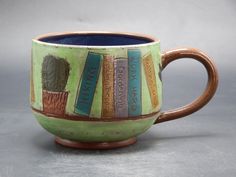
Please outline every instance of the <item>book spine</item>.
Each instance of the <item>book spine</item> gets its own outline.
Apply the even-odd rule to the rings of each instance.
[[[75,105],[75,113],[86,116],[89,116],[93,100],[94,94],[96,87],[100,70],[101,56],[100,54],[93,53],[89,52],[87,57],[86,60],[83,72],[82,77],[81,85],[79,91],[78,98]]]
[[[104,55],[103,61],[103,65],[102,86],[102,117],[107,118],[109,117],[110,118],[114,116],[114,71],[113,60],[112,56],[106,55]]]
[[[128,69],[128,64],[127,59],[125,59],[119,58],[114,61],[114,68],[115,72],[114,77],[114,88],[115,94],[114,92],[115,102],[115,117],[119,117],[120,118],[124,117],[128,117],[128,108],[127,91]]]
[[[141,115],[142,108],[141,91],[141,54],[140,50],[136,49],[131,49],[129,50],[128,51],[128,110],[129,116],[137,116]]]
[[[154,65],[151,54],[149,54],[145,56],[143,60],[143,64],[146,78],[147,83],[150,96],[153,109],[157,107],[159,103],[158,102],[158,98],[157,89],[156,78],[155,74]]]
[[[33,53],[31,50],[31,67],[30,82],[30,93],[31,103],[32,105],[35,101],[35,97],[34,84],[34,70],[33,72],[34,68],[33,65],[34,67],[33,60]]]

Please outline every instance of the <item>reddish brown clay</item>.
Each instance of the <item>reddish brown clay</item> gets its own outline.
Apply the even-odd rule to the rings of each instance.
[[[89,117],[81,115],[71,115],[67,114],[59,115],[54,113],[46,112],[45,112],[41,110],[36,109],[32,107],[31,107],[33,111],[34,111],[41,114],[45,115],[49,117],[52,117],[60,119],[64,119],[76,121],[95,121],[108,122],[119,121],[130,120],[147,119],[153,116],[157,116],[161,113],[159,111],[157,112],[152,113],[139,116],[131,116],[126,118],[116,117],[103,117],[99,118],[93,117]]]
[[[43,90],[43,111],[46,113],[60,115],[58,116],[63,116],[65,114],[65,110],[68,94],[68,92],[54,92]]]
[[[121,141],[109,142],[82,142],[74,141],[63,139],[59,137],[56,137],[55,142],[61,145],[72,148],[87,149],[94,149],[99,150],[112,149],[116,148],[125,147],[133,144],[137,142],[136,138],[132,138],[125,140]]]
[[[208,77],[208,82],[205,90],[202,95],[195,100],[191,103],[185,106],[169,111],[161,113],[159,117],[155,122],[155,124],[180,118],[186,116],[195,112],[200,109],[210,101],[216,91],[218,83],[218,74],[216,70],[216,68],[212,61],[207,55],[200,51],[196,49],[190,48],[183,48],[181,49],[177,49],[166,52],[162,54],[162,69],[164,69],[170,62],[183,58],[191,58],[196,60],[203,64],[207,71]]]

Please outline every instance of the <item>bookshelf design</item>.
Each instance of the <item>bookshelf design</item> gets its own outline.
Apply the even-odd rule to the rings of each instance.
[[[80,83],[79,82],[77,97],[75,103],[75,113],[89,118],[90,113],[92,104],[96,90],[96,86],[100,72],[102,66],[102,93],[101,100],[102,98],[101,111],[101,118],[119,118],[134,117],[142,115],[142,96],[150,96],[152,108],[156,108],[159,104],[158,99],[156,76],[160,77],[159,73],[155,74],[154,65],[151,53],[143,55],[140,49],[127,49],[127,58],[123,57],[115,57],[111,55],[107,54],[103,54],[88,52]],[[141,67],[145,68],[144,69],[144,73],[146,82],[148,87],[149,95],[142,95],[142,71]]]
[[[52,45],[48,46],[43,43],[35,43],[32,48],[31,64],[30,93],[30,104],[33,110],[38,113],[48,117],[54,117],[60,119],[80,121],[109,122],[115,121],[119,124],[120,121],[129,120],[134,121],[155,115],[161,114],[162,96],[162,87],[161,72],[163,68],[162,63],[162,54],[160,50],[160,44],[156,42],[139,45],[110,45],[106,46],[80,45]]]
[[[48,54],[43,58],[42,67],[42,112],[48,115],[55,115],[63,117],[71,116],[71,112],[66,110],[68,106],[73,105],[72,115],[74,116],[90,118],[120,118],[135,117],[143,115],[143,109],[147,107],[143,103],[143,99],[147,96],[151,107],[148,113],[157,108],[159,104],[158,97],[157,76],[161,79],[160,72],[155,74],[154,61],[150,52],[142,53],[141,49],[131,48],[126,50],[125,56],[118,57],[111,54],[91,52],[89,51],[84,56],[85,62],[79,68],[81,72],[81,76],[76,79],[79,79],[77,87],[74,89],[74,93],[70,96],[70,85],[74,81],[70,79],[71,68],[67,59],[58,57],[54,55]],[[31,101],[34,102],[33,81],[31,79]],[[143,95],[142,86],[144,82],[147,87],[147,94]],[[96,106],[97,112],[91,115],[92,106]],[[101,99],[99,104],[94,105],[94,99]],[[32,68],[30,72],[34,72]],[[73,74],[72,78],[76,77]]]

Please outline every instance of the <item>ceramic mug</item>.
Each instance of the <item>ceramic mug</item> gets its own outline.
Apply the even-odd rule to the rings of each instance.
[[[56,142],[62,145],[71,147],[93,149],[106,149],[126,146],[136,142],[136,137],[148,129],[155,124],[179,118],[186,116],[202,108],[212,97],[217,89],[218,77],[216,69],[210,58],[199,50],[190,48],[185,48],[173,50],[161,53],[160,48],[160,40],[146,35],[127,33],[97,32],[70,32],[68,33],[54,33],[40,36],[33,39],[32,48],[31,81],[31,106],[34,114],[40,124],[48,131],[56,136]],[[162,85],[161,72],[170,62],[183,58],[192,58],[202,63],[206,69],[208,74],[208,81],[206,89],[201,96],[191,103],[183,107],[170,111],[164,112],[160,112],[162,101]]]

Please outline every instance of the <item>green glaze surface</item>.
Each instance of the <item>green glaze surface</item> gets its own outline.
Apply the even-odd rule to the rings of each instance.
[[[33,40],[32,45],[31,76],[31,104],[34,114],[38,121],[46,130],[55,135],[64,139],[85,142],[105,142],[125,140],[136,136],[146,131],[154,122],[157,118],[159,114],[153,114],[159,112],[162,104],[162,84],[160,76],[161,64],[161,54],[159,41],[140,45],[106,46],[84,46],[52,44],[47,43],[37,40]],[[137,61],[134,67],[130,67],[132,59],[128,53],[135,50],[138,55],[135,55]],[[136,112],[128,111],[132,104],[133,105],[139,105]],[[132,72],[137,74],[133,77],[126,77]],[[120,116],[123,111],[128,110],[126,116]],[[96,62],[90,58],[92,56],[97,56]],[[123,61],[125,65],[118,65],[121,61]],[[143,115],[149,115],[144,118],[138,117]],[[128,102],[128,98],[132,98],[132,102]],[[112,77],[105,77],[106,74]],[[109,111],[109,116],[105,115]],[[83,120],[79,118],[83,115]],[[108,121],[105,119],[112,119]]]
[[[62,138],[76,141],[87,142],[105,142],[125,140],[138,135],[144,132],[152,126],[158,115],[153,115],[147,118],[132,120],[121,120],[108,122],[106,121],[78,121],[68,120],[45,116],[42,114],[34,112],[34,114],[40,124],[44,128],[49,132],[57,136]]]
[[[32,88],[33,86],[31,93],[34,93],[34,101],[30,103],[32,107],[39,110],[43,110],[43,106],[42,91],[43,93],[42,69],[43,63],[45,56],[51,55],[57,57],[62,58],[68,63],[70,68],[69,75],[65,89],[69,94],[68,95],[65,111],[66,114],[72,115],[76,115],[75,110],[75,105],[78,94],[80,90],[82,76],[88,52],[92,52],[103,55],[110,55],[115,58],[127,58],[127,49],[137,49],[141,51],[141,61],[143,57],[149,53],[151,54],[154,65],[156,82],[157,84],[158,101],[159,103],[157,107],[153,108],[151,105],[151,101],[149,93],[148,86],[145,75],[143,65],[141,65],[141,84],[142,108],[141,115],[149,114],[155,112],[159,111],[162,103],[162,82],[158,76],[159,72],[159,66],[161,63],[161,58],[160,47],[159,43],[155,43],[151,45],[147,45],[127,47],[123,48],[122,47],[110,48],[91,48],[69,47],[61,45],[49,45],[35,41],[33,41],[32,48],[32,83],[33,81]],[[90,117],[101,118],[102,106],[102,91],[103,79],[102,81],[103,68],[101,67],[94,95],[93,101],[91,106]]]

